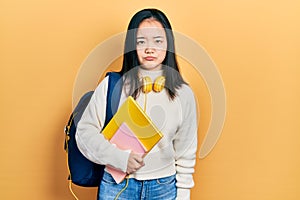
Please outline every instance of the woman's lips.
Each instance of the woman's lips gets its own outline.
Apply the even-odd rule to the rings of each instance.
[[[153,61],[155,58],[156,57],[148,56],[144,58],[145,60],[149,61]]]

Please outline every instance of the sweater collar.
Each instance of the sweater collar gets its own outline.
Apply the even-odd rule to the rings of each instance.
[[[162,70],[149,71],[151,70],[146,70],[140,67],[139,70],[139,75],[140,77],[144,77],[149,76],[153,81],[158,77],[163,75],[163,70],[161,69]]]

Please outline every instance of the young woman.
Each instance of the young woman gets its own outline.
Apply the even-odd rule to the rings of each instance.
[[[117,184],[109,173],[105,171],[100,187],[98,199],[103,200],[117,199],[135,200],[139,199],[152,200],[190,200],[190,188],[194,187],[193,176],[197,145],[197,120],[195,100],[192,90],[185,82],[179,72],[178,66],[175,55],[174,38],[170,23],[164,13],[156,9],[144,9],[135,14],[129,24],[125,42],[122,71],[124,83],[119,106],[126,100],[129,95],[133,97],[141,107],[146,107],[146,112],[154,123],[160,130],[164,136],[144,158],[133,152],[122,150],[113,145],[100,134],[105,120],[106,95],[108,84],[108,78],[104,79],[98,86],[77,127],[76,140],[80,151],[93,162],[114,167],[128,174],[127,179]],[[157,82],[164,82],[165,87],[158,89],[145,91],[145,87],[142,80]]]

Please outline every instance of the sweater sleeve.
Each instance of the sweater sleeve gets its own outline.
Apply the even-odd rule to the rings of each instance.
[[[76,140],[78,148],[85,157],[93,162],[104,165],[110,165],[125,172],[126,172],[128,159],[130,152],[121,150],[116,147],[109,142],[101,133],[105,120],[107,88],[108,88],[108,77],[106,77],[98,86],[95,91],[78,124],[76,134]]]
[[[174,141],[175,156],[176,172],[177,200],[190,200],[190,190],[194,185],[193,176],[196,159],[197,141],[197,122],[196,105],[194,96],[192,91],[187,85],[182,87],[186,87],[180,95],[181,106],[182,112],[182,122],[176,133]]]

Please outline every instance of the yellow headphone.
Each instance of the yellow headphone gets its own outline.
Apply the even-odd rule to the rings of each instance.
[[[160,76],[155,79],[154,83],[152,83],[152,81],[150,77],[148,76],[142,78],[142,92],[146,94],[152,91],[153,90],[155,92],[160,92],[164,89],[165,83],[165,78],[164,76]]]

